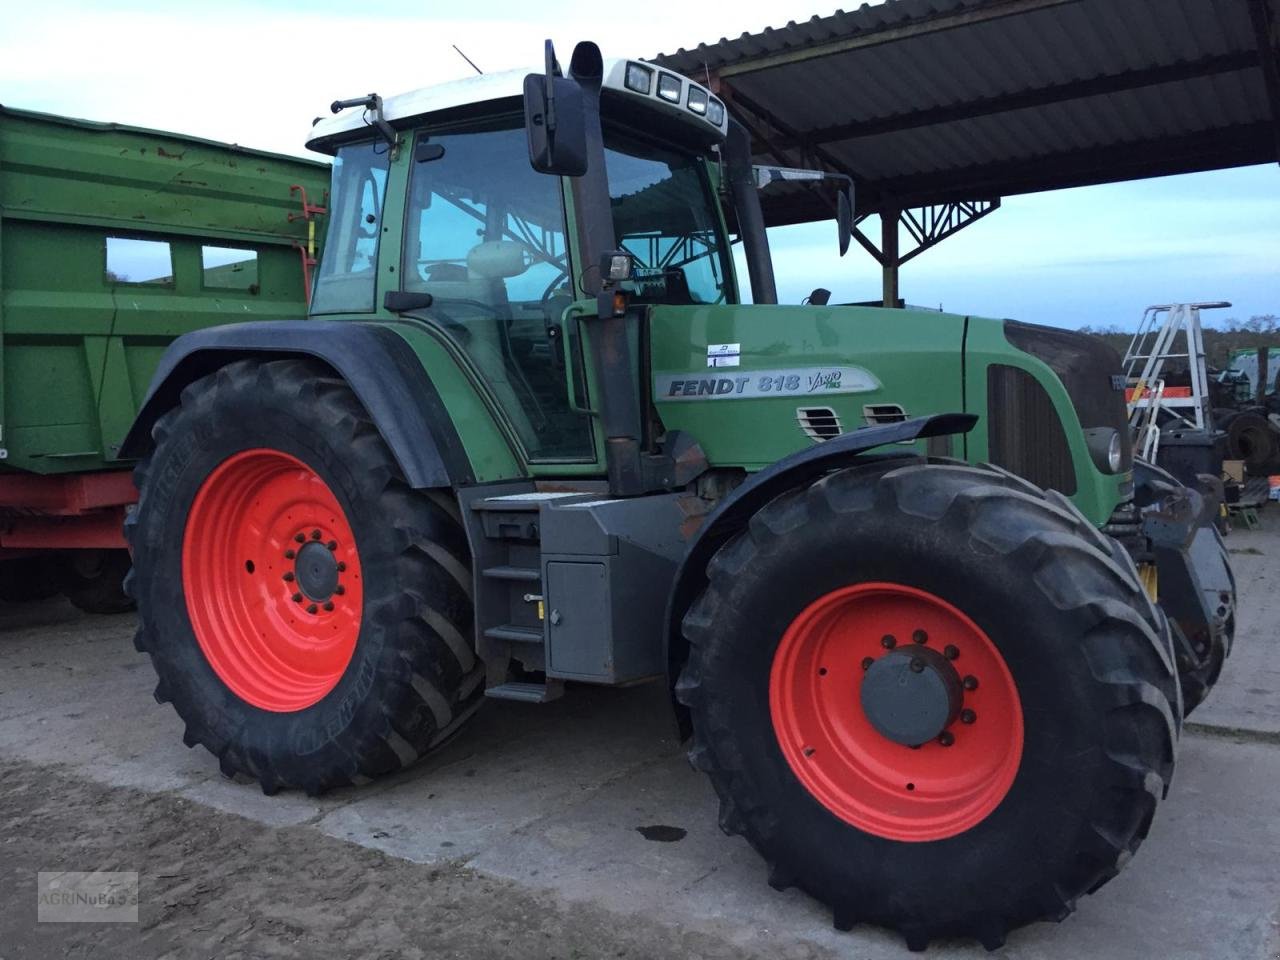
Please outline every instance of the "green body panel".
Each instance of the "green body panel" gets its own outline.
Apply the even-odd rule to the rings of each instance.
[[[712,466],[757,470],[815,442],[800,428],[798,410],[818,406],[834,410],[846,432],[868,424],[864,406],[896,403],[908,416],[967,411],[979,415],[977,427],[953,448],[953,455],[977,463],[988,459],[986,367],[993,362],[1029,370],[1044,385],[1065,428],[1077,476],[1076,504],[1094,523],[1103,524],[1121,500],[1121,487],[1132,477],[1102,474],[1093,464],[1077,417],[1063,384],[1046,364],[1008,344],[1001,321],[913,310],[849,307],[772,306],[659,306],[652,309],[652,361],[654,401],[666,429],[686,430],[699,440]],[[867,389],[835,393],[824,386],[833,368],[859,368],[872,375]],[[733,344],[740,348],[737,366],[708,367],[708,346]],[[778,373],[792,372],[799,379],[795,389],[778,392]],[[757,392],[767,379],[769,392]]]
[[[237,321],[299,318],[307,309],[299,244],[308,242],[308,223],[287,219],[302,208],[290,186],[304,186],[311,203],[322,203],[328,183],[327,165],[172,134],[0,109],[0,447],[6,452],[2,469],[56,474],[114,466],[114,448],[129,427],[164,348],[177,336],[204,327]],[[122,282],[107,275],[108,237],[112,244],[139,240],[166,243],[169,268],[150,282]],[[205,249],[243,251],[254,260],[243,266],[204,265]]]
[[[686,430],[698,439],[712,464],[757,470],[815,442],[803,432],[796,416],[799,408],[818,406],[834,409],[845,431],[865,425],[864,404],[899,404],[908,416],[963,409],[960,359],[964,327],[963,318],[919,311],[883,311],[868,307],[740,306],[653,307],[652,316],[652,362],[655,403],[666,428]],[[753,378],[747,389],[757,388],[762,371],[801,370],[798,390],[766,393],[744,399],[728,393],[714,398],[698,396],[675,399],[664,395],[662,375],[685,374],[696,380]],[[835,367],[860,367],[873,375],[878,386],[866,391],[834,393],[811,381],[814,375]],[[740,344],[740,361],[737,367],[708,368],[708,345]]]
[[[407,342],[428,373],[440,396],[458,433],[477,482],[495,482],[527,475],[516,456],[509,436],[500,428],[495,403],[484,394],[465,357],[444,332],[427,324],[406,321],[385,323]]]

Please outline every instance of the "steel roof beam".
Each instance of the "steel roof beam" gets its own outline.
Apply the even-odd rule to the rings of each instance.
[[[1034,159],[1028,158],[873,181],[870,186],[903,206],[917,206],[989,195],[1012,195],[1264,163],[1275,159],[1274,123],[1265,122],[1233,126],[1195,134],[1070,152]]]
[[[892,26],[847,37],[754,58],[746,58],[718,66],[715,70],[722,78],[754,72],[774,67],[801,63],[848,51],[899,41],[926,34],[935,33],[1035,11],[1080,2],[1080,0],[992,0],[984,6],[928,18],[897,26]]]
[[[880,118],[819,128],[798,136],[803,144],[823,144],[881,135],[1024,109],[1031,109],[1063,102],[1242,70],[1258,66],[1260,55],[1252,50],[1156,67],[1133,70],[954,104],[905,112]],[[784,140],[783,146],[798,145]]]

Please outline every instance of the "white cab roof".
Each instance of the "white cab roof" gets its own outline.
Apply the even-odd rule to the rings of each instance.
[[[540,67],[532,66],[527,68],[473,76],[383,98],[384,119],[392,123],[465,106],[522,97],[524,80],[528,74],[542,74]],[[681,100],[677,103],[664,102],[652,94],[638,98],[650,106],[670,115],[722,136],[727,129],[727,115],[718,124],[710,123],[704,116],[691,114],[683,105],[690,87],[705,91],[703,86],[681,76]],[[348,108],[336,115],[323,117],[310,129],[308,147],[368,125],[366,111],[359,108]],[[608,58],[603,61],[603,87],[633,95],[624,85],[627,64],[640,62],[617,58]],[[655,73],[660,69],[648,63],[643,66]],[[712,100],[718,100],[707,91]]]
[[[384,98],[383,110],[386,120],[393,121],[429,114],[463,106],[522,96],[524,78],[530,73],[540,73],[537,67],[472,76]],[[324,139],[367,125],[361,108],[348,108],[338,114],[321,118],[311,129],[307,142]]]

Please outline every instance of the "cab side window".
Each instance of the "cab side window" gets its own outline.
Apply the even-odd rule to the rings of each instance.
[[[329,231],[316,280],[311,313],[371,312],[375,309],[376,271],[389,159],[387,145],[380,141],[346,146],[339,149],[334,165]]]

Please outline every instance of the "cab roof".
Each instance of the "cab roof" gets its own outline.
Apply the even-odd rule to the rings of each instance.
[[[383,98],[383,113],[385,120],[394,126],[403,126],[413,119],[484,104],[522,98],[524,81],[529,74],[542,74],[542,68],[532,66],[525,68],[472,76]],[[634,105],[644,104],[676,118],[708,135],[722,138],[727,130],[727,114],[722,108],[719,122],[709,121],[704,114],[691,113],[686,105],[690,90],[697,89],[705,92],[704,105],[710,100],[719,108],[721,103],[706,87],[680,75],[679,99],[673,102],[664,102],[651,93],[639,94],[625,87],[625,77],[628,63],[641,65],[654,76],[658,68],[641,61],[607,57],[603,62],[603,90],[624,93]],[[307,139],[307,148],[332,154],[339,143],[353,139],[355,134],[371,126],[367,109],[347,108],[336,115],[319,118],[314,124]]]
[[[462,107],[523,96],[523,79],[530,73],[541,72],[535,67],[531,67],[468,77],[387,97],[383,101],[384,118],[391,123]],[[323,144],[336,139],[345,139],[343,135],[368,126],[364,112],[357,108],[349,108],[335,115],[320,118],[313,126],[307,141],[308,148],[329,152]]]

